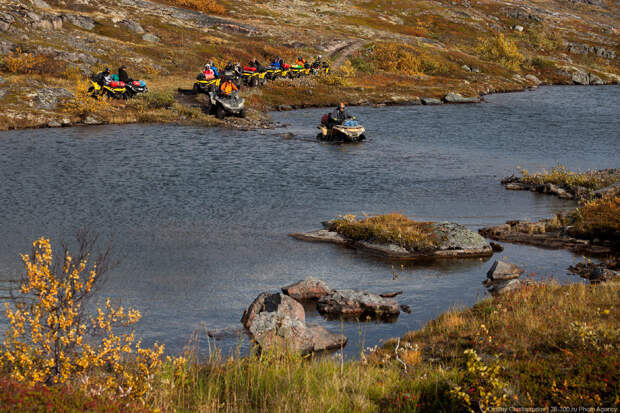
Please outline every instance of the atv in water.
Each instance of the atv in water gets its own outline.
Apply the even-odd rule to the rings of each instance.
[[[208,108],[208,112],[215,115],[218,119],[222,119],[227,116],[236,116],[242,118],[244,118],[246,114],[245,109],[245,99],[239,97],[237,92],[234,92],[227,96],[225,95],[221,95],[213,91],[209,93]]]
[[[126,99],[127,97],[126,90],[127,92],[126,86],[124,82],[115,81],[111,81],[106,83],[102,85],[95,81],[96,80],[91,80],[91,85],[88,90],[88,92],[93,98],[97,98],[101,96],[107,97],[113,99]]]
[[[355,117],[348,118],[343,124],[339,124],[331,122],[329,115],[327,114],[321,118],[321,125],[317,126],[320,131],[316,138],[321,141],[335,143],[356,143],[365,140],[365,128],[359,124]]]

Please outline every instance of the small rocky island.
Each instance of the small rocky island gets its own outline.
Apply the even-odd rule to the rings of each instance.
[[[360,218],[350,215],[323,223],[324,229],[316,230],[305,233],[295,233],[290,235],[294,238],[307,241],[325,242],[352,247],[373,254],[394,259],[445,258],[490,257],[493,253],[493,248],[482,236],[460,224],[445,222],[438,223],[432,222],[416,222],[398,213]]]

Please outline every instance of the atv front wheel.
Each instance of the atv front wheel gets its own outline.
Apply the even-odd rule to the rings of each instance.
[[[250,80],[249,85],[250,87],[254,87],[258,86],[258,79],[256,77],[252,77]]]
[[[244,118],[246,117],[246,113],[245,109],[243,109],[239,112],[238,117],[240,118]]]
[[[216,117],[219,119],[224,119],[226,112],[224,108],[220,105],[218,105],[216,109]]]

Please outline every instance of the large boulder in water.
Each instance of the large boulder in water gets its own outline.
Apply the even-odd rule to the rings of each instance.
[[[282,291],[287,295],[295,299],[304,301],[309,300],[315,300],[329,294],[333,291],[325,281],[312,277],[308,277],[303,280],[282,288]]]
[[[249,328],[256,316],[261,313],[274,313],[280,317],[287,317],[293,320],[298,320],[305,324],[305,312],[303,306],[298,302],[292,298],[281,293],[271,293],[265,292],[260,294],[250,305],[245,311],[242,317],[241,321],[245,328]]]
[[[281,293],[261,293],[248,308],[244,313],[241,321],[249,331],[252,337],[262,349],[269,348],[287,349],[295,352],[308,353],[340,348],[346,344],[347,339],[343,335],[332,333],[320,326],[310,326],[305,324],[305,312],[302,305],[292,298]]]
[[[523,269],[518,266],[514,264],[510,263],[504,261],[496,260],[491,267],[487,273],[487,279],[491,281],[504,281],[519,278],[524,271]]]
[[[337,290],[320,298],[317,305],[318,311],[322,314],[330,316],[340,316],[347,317],[368,316],[372,318],[389,318],[397,316],[400,312],[398,304],[396,300],[389,298],[385,298],[378,295],[366,292],[353,290]]]

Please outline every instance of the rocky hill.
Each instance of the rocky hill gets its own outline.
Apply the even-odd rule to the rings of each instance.
[[[273,82],[263,87],[243,91],[253,111],[246,126],[251,126],[264,109],[330,105],[341,99],[349,103],[417,103],[422,98],[444,98],[450,91],[468,97],[502,91],[520,90],[543,83],[564,84],[597,84],[620,83],[620,5],[614,0],[314,0],[264,0],[258,1],[168,0],[155,2],[143,0],[0,0],[0,129],[107,122],[117,123],[162,121],[212,123],[218,122],[201,111],[199,99],[175,96],[177,87],[191,87],[196,74],[205,62],[246,61],[253,57],[263,60],[278,54],[291,61],[299,54],[311,59],[321,53],[337,68],[328,76]],[[127,103],[91,101],[84,92],[88,75],[107,66],[114,70],[124,63],[132,76],[148,81],[151,95]],[[458,101],[458,94],[447,100]]]

